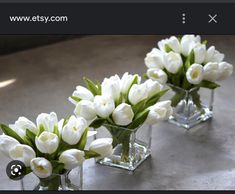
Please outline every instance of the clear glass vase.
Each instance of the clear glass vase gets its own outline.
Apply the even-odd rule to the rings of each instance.
[[[101,159],[96,159],[99,164],[116,167],[128,170],[133,171],[151,154],[151,140],[152,126],[148,125],[143,125],[136,129],[128,129],[128,128],[111,125],[104,125],[97,130],[96,138],[109,137],[113,137],[113,146],[114,150],[112,155],[108,157]]]
[[[63,174],[53,174],[49,177],[43,179],[38,177],[32,172],[28,174],[21,179],[21,186],[22,190],[33,190],[46,191],[55,190],[53,191],[62,190],[74,191],[77,190],[82,190],[83,178],[83,170],[82,165],[71,170],[66,172]]]
[[[169,122],[170,122],[184,128],[189,129],[200,123],[212,118],[213,114],[213,112],[214,90],[204,88],[200,88],[196,87],[189,90],[185,90],[179,87],[173,86],[174,85],[169,85],[172,91],[170,95],[171,95],[170,100],[171,98],[173,109],[173,113],[171,117],[170,115]]]

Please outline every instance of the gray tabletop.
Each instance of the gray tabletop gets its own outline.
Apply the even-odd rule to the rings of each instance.
[[[145,55],[156,43],[160,39],[166,36],[89,36],[55,44],[0,57],[0,81],[11,79],[17,79],[14,83],[6,87],[0,88],[0,114],[1,122],[8,123],[14,122],[19,116],[23,115],[34,121],[39,113],[53,111],[57,112],[59,117],[71,114],[74,108],[67,99],[77,85],[81,85],[83,76],[101,80],[102,78],[116,73],[121,74],[126,71],[143,74],[146,70],[143,61]],[[222,82],[222,87],[216,90],[214,105],[214,117],[212,121],[203,124],[189,131],[184,130],[166,122],[154,126],[152,137],[152,156],[143,163],[133,174],[124,170],[97,165],[93,160],[86,161],[84,167],[84,189],[135,189],[139,190],[148,189],[235,189],[235,123],[234,119],[235,113],[235,76],[234,74],[227,80]],[[235,36],[201,36],[208,39],[209,44],[213,44],[222,52],[226,53],[226,60],[231,63],[235,63]],[[5,174],[5,168],[9,160],[0,154],[0,189],[20,189],[19,182],[10,181]]]

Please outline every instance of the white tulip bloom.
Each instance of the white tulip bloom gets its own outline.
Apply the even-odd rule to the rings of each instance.
[[[10,124],[9,127],[15,131],[20,137],[24,138],[24,137],[26,134],[26,129],[27,129],[34,133],[35,134],[37,134],[39,130],[38,129],[34,123],[25,117],[19,117],[17,121],[16,120],[14,124]]]
[[[147,74],[148,78],[149,78],[154,81],[158,81],[159,83],[164,84],[166,83],[168,78],[166,73],[161,69],[153,68],[151,68],[147,70]]]
[[[200,43],[201,41],[201,40],[200,36],[190,35],[184,35],[181,40],[181,49],[182,49],[181,51],[184,56],[188,56],[193,48],[193,47],[196,43]]]
[[[109,116],[113,111],[115,107],[115,104],[113,99],[107,96],[95,96],[94,101],[94,105],[95,111],[97,115],[103,118],[105,118],[109,117]]]
[[[81,138],[82,135],[87,127],[88,127],[87,122],[84,118],[81,117],[77,118],[75,116],[71,116],[68,121],[66,125],[63,127],[62,132],[62,137],[63,141],[69,144],[70,145],[74,145],[78,143]]]
[[[230,64],[226,62],[222,62],[220,63],[219,64],[219,69],[218,76],[217,80],[221,80],[220,81],[225,79],[232,75],[233,71],[233,65]]]
[[[5,154],[5,155],[9,157],[9,150],[10,150],[15,146],[19,144],[20,144],[17,140],[9,136],[2,134],[4,135],[0,135],[0,151]]]
[[[102,91],[103,92],[101,92],[103,96],[107,96],[111,98],[115,101],[119,100],[121,92],[121,83],[120,83],[121,81],[119,76],[117,75],[113,76],[109,77],[111,78],[105,78],[103,81],[101,85]]]
[[[9,154],[10,158],[14,160],[18,160],[24,163],[26,167],[29,167],[30,166],[30,162],[33,158],[37,157],[36,156],[35,152],[30,146],[21,144],[18,144],[16,145],[12,148],[9,150]]]
[[[39,114],[36,120],[37,124],[37,126],[39,129],[41,125],[46,131],[53,132],[55,127],[58,127],[58,119],[56,113],[52,112],[50,114],[44,113]]]
[[[160,50],[165,52],[166,51],[165,48],[166,43],[174,52],[179,53],[181,52],[181,46],[179,41],[177,37],[173,36],[172,36],[168,39],[166,39],[158,42],[158,47],[159,45]]]
[[[32,159],[30,163],[30,165],[31,169],[36,176],[40,178],[46,178],[50,176],[51,176],[52,172],[52,166],[50,162],[46,159],[41,157],[37,157],[37,158]]]
[[[74,111],[74,114],[78,117],[82,117],[89,121],[95,119],[96,117],[96,113],[94,107],[93,102],[86,100],[81,100],[79,103],[78,102]]]
[[[134,84],[131,88],[128,95],[128,98],[132,105],[134,105],[141,101],[142,100],[148,97],[148,95],[147,88],[145,84]]]
[[[135,78],[137,77],[137,82],[139,85],[141,81],[141,77],[138,75],[137,74],[133,75],[132,75],[127,72],[125,73],[124,73],[121,79],[121,92],[124,94],[126,94],[128,91]]]
[[[180,68],[183,64],[182,58],[181,58],[180,54],[176,53],[175,53],[171,51],[172,52],[166,53],[165,53],[164,57],[164,61],[165,67],[167,70],[169,72],[174,74],[177,73]]]
[[[223,61],[224,57],[224,54],[219,52],[219,51],[216,50],[214,46],[211,46],[211,48],[210,46],[206,52],[205,58],[204,62],[206,63],[211,62],[215,62],[219,63]]]
[[[72,96],[73,96],[77,97],[82,100],[86,100],[93,101],[94,99],[94,95],[86,88],[82,86],[77,86],[75,91],[73,92]],[[78,102],[69,97],[69,101],[76,105]]]
[[[35,138],[35,143],[38,150],[42,153],[52,154],[53,153],[57,150],[59,144],[59,140],[57,135],[53,133],[46,131],[44,131],[39,135],[40,136]]]
[[[204,70],[204,75],[203,79],[209,81],[213,82],[217,80],[219,71],[219,67],[218,63],[212,62],[207,63],[203,68]]]
[[[148,124],[152,125],[160,121],[168,119],[171,114],[172,116],[173,110],[171,106],[171,101],[167,100],[168,101],[163,101],[159,102],[152,106],[148,108],[150,110],[147,118],[145,122]]]
[[[150,79],[147,80],[143,83],[146,85],[148,96],[148,98],[152,97],[152,96],[161,91],[163,87],[158,81],[154,81]]]
[[[60,135],[62,133],[62,129],[64,124],[65,119],[61,119],[58,123],[58,127],[59,133]]]
[[[116,107],[112,114],[113,122],[114,120],[115,124],[122,126],[125,126],[131,123],[134,117],[134,113],[130,105],[129,105],[125,103],[122,103]]]
[[[101,138],[97,139],[91,142],[90,147],[89,145],[89,150],[97,153],[101,155],[100,156],[99,158],[103,158],[109,156],[113,153],[112,138]]]
[[[67,150],[61,153],[60,158],[59,156],[59,161],[63,163],[64,163],[64,168],[68,170],[72,170],[72,169],[77,167],[78,166],[82,165],[82,164],[85,160],[84,155],[85,155],[83,151],[76,149],[70,149],[68,150]]]
[[[145,59],[144,58],[145,65],[149,68],[156,68],[163,69],[164,65],[163,56],[163,52],[156,48],[154,48],[150,51],[152,52],[147,53]]]
[[[198,64],[200,64],[204,62],[206,55],[206,46],[204,44],[198,43],[196,44],[195,44],[193,49],[194,51],[194,60],[195,58],[194,62]]]
[[[189,83],[194,84],[199,84],[203,79],[204,74],[203,67],[202,65],[198,64],[192,64],[188,69],[186,73],[186,77]]]

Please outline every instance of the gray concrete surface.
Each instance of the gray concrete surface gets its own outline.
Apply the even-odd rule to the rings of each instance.
[[[143,59],[145,55],[156,43],[162,36],[90,36],[72,40],[0,57],[0,81],[15,78],[16,82],[6,87],[0,89],[0,122],[9,123],[14,122],[21,114],[33,120],[40,112],[56,111],[60,117],[72,114],[73,106],[66,100],[77,84],[82,84],[82,77],[86,76],[96,80],[116,73],[121,74],[126,71],[143,74],[145,70]],[[93,160],[86,161],[84,168],[84,189],[134,189],[138,190],[153,189],[169,190],[174,189],[235,189],[235,123],[234,119],[235,113],[235,74],[231,78],[221,83],[222,87],[216,90],[214,106],[214,119],[188,132],[169,123],[163,123],[155,126],[153,130],[152,156],[132,174],[123,170],[96,165]],[[220,51],[225,53],[227,61],[235,64],[235,36],[202,36],[208,39],[209,43],[214,44]],[[5,168],[9,160],[0,154],[0,189],[20,189],[19,182],[10,181],[5,174]]]

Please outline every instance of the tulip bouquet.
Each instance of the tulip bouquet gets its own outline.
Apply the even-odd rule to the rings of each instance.
[[[225,79],[231,75],[233,71],[233,66],[223,60],[225,55],[216,50],[213,45],[206,49],[207,41],[201,42],[200,36],[189,35],[185,35],[180,38],[173,36],[158,42],[158,48],[153,48],[152,51],[147,54],[144,60],[145,64],[148,68],[146,75],[147,78],[158,81],[163,84],[167,83],[175,93],[171,100],[173,107],[177,107],[179,103],[183,104],[181,100],[192,103],[199,109],[203,110],[199,92],[198,94],[200,88],[205,88],[213,90],[220,86],[215,82]],[[180,109],[185,109],[181,107]]]
[[[1,124],[1,128],[4,134],[0,136],[0,150],[7,156],[14,160],[18,160],[24,163],[26,170],[26,174],[33,172],[40,180],[40,182],[35,189],[44,190],[55,190],[64,189],[61,180],[61,175],[64,175],[68,181],[69,174],[72,170],[82,165],[85,159],[97,157],[104,157],[112,153],[112,139],[98,139],[94,141],[93,140],[86,150],[87,138],[91,135],[88,130],[88,126],[86,120],[82,118],[77,118],[73,116],[58,121],[57,116],[54,112],[49,114],[43,113],[37,116],[36,125],[31,121],[24,117],[19,117],[17,121],[13,124],[8,126]],[[65,185],[68,190],[70,185]]]
[[[139,129],[141,125],[145,123],[152,124],[168,118],[171,114],[172,110],[170,101],[166,101],[158,102],[161,97],[168,91],[163,89],[162,85],[157,81],[148,80],[141,84],[141,78],[137,74],[133,75],[126,73],[121,78],[117,75],[105,78],[101,84],[99,82],[95,83],[88,79],[84,78],[87,88],[78,85],[69,100],[76,105],[74,112],[77,117],[83,117],[90,122],[90,127],[97,128],[104,126],[110,133],[113,139],[113,146],[114,148],[121,144],[121,151],[122,149],[121,158],[121,162],[128,162],[130,159],[129,155],[131,135]]]

